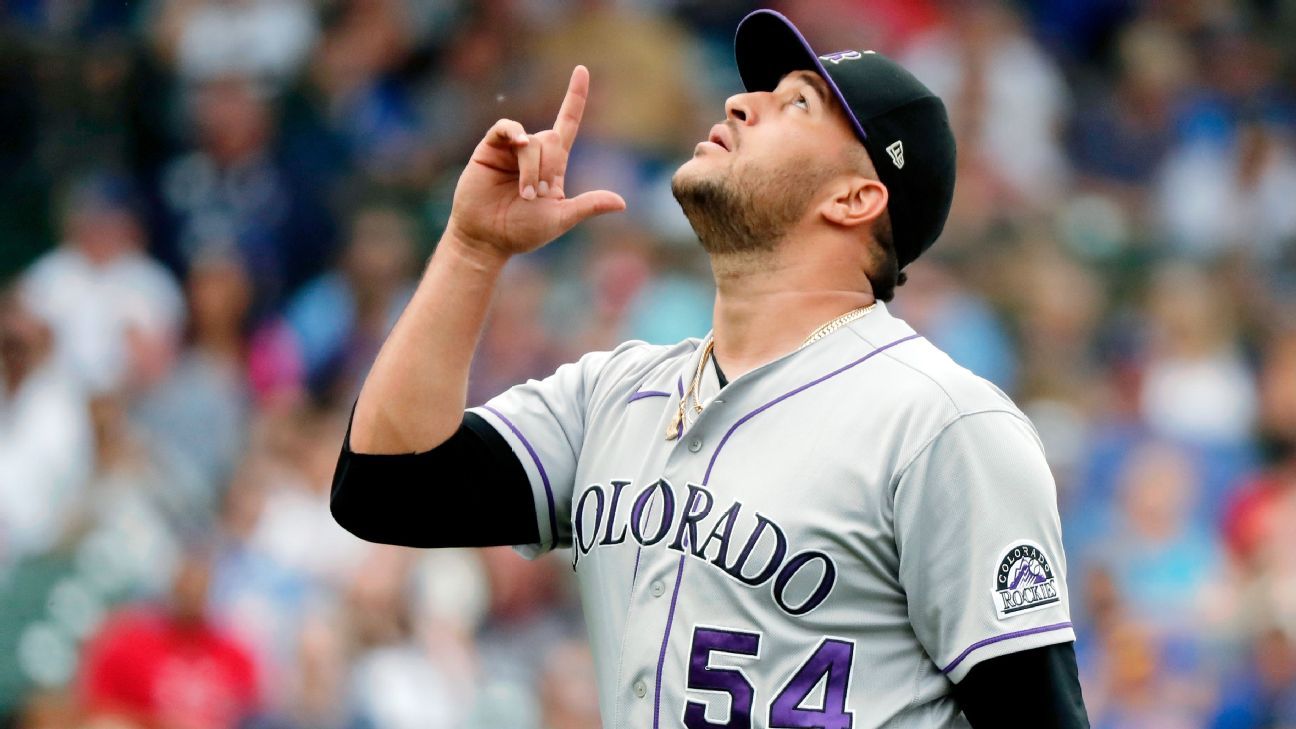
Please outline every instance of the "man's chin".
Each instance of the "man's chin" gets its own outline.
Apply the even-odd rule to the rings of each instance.
[[[708,183],[715,183],[723,177],[722,172],[710,160],[694,157],[684,162],[675,172],[671,180],[672,190],[678,196],[682,192],[689,191]]]
[[[721,160],[716,159],[714,155],[702,154],[696,154],[688,159],[676,170],[673,181],[682,179],[697,180],[720,177],[728,165],[723,165]]]

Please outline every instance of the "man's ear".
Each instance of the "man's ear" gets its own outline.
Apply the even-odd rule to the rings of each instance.
[[[880,181],[859,175],[852,175],[840,181],[821,208],[822,215],[834,224],[852,228],[865,224],[870,224],[885,212],[889,198],[888,189]]]

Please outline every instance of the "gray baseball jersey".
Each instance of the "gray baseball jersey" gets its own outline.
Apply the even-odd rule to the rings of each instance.
[[[630,342],[613,351],[590,354],[541,381],[523,383],[474,410],[502,433],[528,471],[538,515],[540,542],[519,547],[528,556],[570,546],[597,669],[602,718],[606,727],[736,727],[966,727],[950,690],[976,663],[995,656],[1072,640],[1055,487],[1034,427],[1003,392],[958,365],[880,303],[872,312],[820,340],[720,386],[710,365],[700,381],[704,410],[673,439],[665,437],[702,354],[698,339],[664,347]]]

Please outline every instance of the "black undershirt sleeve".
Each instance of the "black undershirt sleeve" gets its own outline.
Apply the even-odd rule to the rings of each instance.
[[[427,452],[393,455],[357,454],[350,449],[349,427],[333,478],[330,506],[334,519],[351,533],[367,541],[411,547],[473,547],[531,544],[539,541],[536,510],[529,481],[523,466],[502,436],[483,418],[467,411],[459,428],[446,442]]]
[[[973,729],[997,728],[1020,725],[1023,717],[1028,717],[1032,729],[1089,729],[1090,725],[1084,706],[1073,643],[1068,642],[1013,653],[989,659],[978,664],[954,688],[954,696]]]

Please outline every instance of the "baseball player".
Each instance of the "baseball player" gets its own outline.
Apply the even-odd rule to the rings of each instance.
[[[608,190],[568,196],[563,175],[588,92],[589,73],[577,66],[553,129],[530,134],[514,121],[499,120],[478,145],[456,188],[449,225],[412,300],[381,350],[359,397],[335,477],[331,506],[339,524],[368,540],[417,547],[514,545],[527,556],[569,547],[595,658],[602,719],[608,728],[1088,727],[1078,682],[1054,483],[1034,427],[1004,393],[956,363],[886,309],[906,266],[934,242],[944,225],[954,188],[955,147],[942,102],[903,68],[870,50],[817,55],[789,20],[771,11],[756,11],[739,24],[736,59],[747,92],[726,100],[725,115],[673,177],[673,191],[712,261],[717,290],[712,333],[665,347],[633,342],[592,354],[464,411],[469,365],[501,269],[510,257],[540,247],[587,218],[624,209],[623,199]]]

